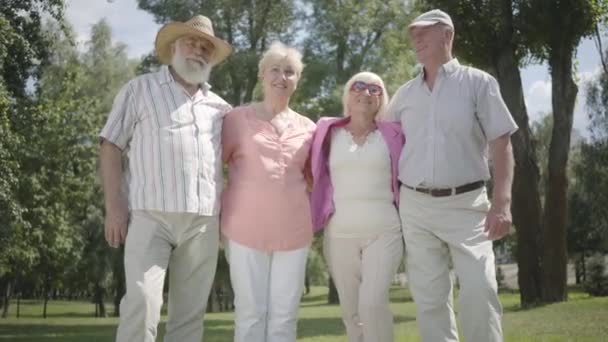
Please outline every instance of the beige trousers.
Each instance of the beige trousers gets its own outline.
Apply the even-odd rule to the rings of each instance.
[[[163,303],[163,288],[166,271],[169,267],[168,317],[164,342],[201,342],[203,333],[203,317],[216,269],[219,241],[218,216],[203,216],[186,213],[170,213],[151,211],[133,211],[125,246],[126,293],[120,304],[120,321],[116,338],[116,342],[155,342],[157,333],[157,326],[160,320],[161,307]]]
[[[423,342],[459,341],[452,299],[452,285],[449,273],[449,262],[450,256],[460,285],[459,298],[459,316],[464,339],[468,342],[493,342],[502,341],[502,333],[501,322],[502,308],[497,295],[494,255],[492,245],[484,231],[485,218],[490,206],[485,188],[453,196],[443,197],[434,197],[401,187],[400,210],[406,247],[407,272],[409,285],[416,305],[418,325]]]
[[[346,329],[349,342],[390,342],[394,341],[393,316],[389,306],[389,289],[397,269],[403,258],[403,240],[401,230],[397,229],[369,238],[343,238],[324,236],[324,255],[338,292],[343,321]]]

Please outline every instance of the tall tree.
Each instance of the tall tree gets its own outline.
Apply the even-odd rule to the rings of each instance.
[[[542,293],[544,302],[567,301],[567,264],[568,260],[567,249],[568,178],[567,169],[573,120],[574,107],[578,90],[574,73],[574,55],[582,38],[594,34],[597,23],[602,13],[599,0],[570,0],[564,1],[538,0],[530,2],[523,2],[521,10],[523,21],[530,44],[537,46],[536,55],[548,61],[552,82],[553,127],[548,159],[547,180],[542,220],[543,224]]]
[[[2,310],[2,317],[6,317],[9,308],[10,298],[15,279],[15,259],[19,259],[27,248],[23,245],[21,237],[22,227],[21,214],[22,208],[13,198],[18,188],[19,160],[16,147],[20,144],[19,137],[13,133],[10,124],[11,100],[0,81],[0,161],[0,212],[0,256],[0,306]]]
[[[588,128],[589,132],[589,138],[580,144],[580,150],[573,164],[575,183],[570,189],[569,196],[568,252],[576,256],[577,284],[585,280],[587,258],[594,253],[608,253],[608,214],[605,209],[608,204],[608,195],[603,191],[598,190],[608,188],[608,70],[603,70],[599,77],[591,82],[586,90],[587,110],[590,121]]]
[[[5,316],[8,309],[9,297],[18,277],[28,271],[36,258],[36,253],[27,233],[29,222],[22,220],[22,215],[28,208],[20,202],[18,194],[23,182],[27,180],[20,174],[23,167],[22,145],[29,143],[24,132],[18,129],[19,121],[23,115],[27,115],[28,105],[33,100],[25,87],[28,80],[37,81],[41,65],[48,63],[49,42],[41,31],[42,18],[46,17],[61,21],[63,14],[63,0],[36,0],[14,1],[0,1],[0,123],[1,131],[0,154],[2,161],[0,176],[0,243],[0,290],[6,303],[3,307]]]
[[[111,29],[104,19],[91,27],[90,39],[86,42],[87,50],[81,54],[75,48],[71,34],[64,35],[57,27],[50,25],[47,29],[49,35],[54,37],[54,47],[50,65],[44,68],[41,83],[41,93],[46,96],[56,97],[65,91],[62,80],[76,72],[80,75],[74,88],[76,98],[92,101],[91,107],[83,109],[83,114],[90,115],[90,121],[87,130],[89,135],[85,143],[96,150],[97,134],[111,108],[114,97],[120,87],[135,75],[135,69],[138,62],[127,57],[125,44],[113,42]],[[87,179],[89,188],[82,205],[80,214],[74,224],[83,227],[79,230],[82,243],[80,252],[81,260],[72,271],[77,273],[86,281],[85,286],[89,287],[94,296],[98,316],[103,317],[106,313],[104,299],[109,289],[117,290],[116,297],[120,298],[124,293],[122,284],[112,282],[123,282],[123,262],[113,262],[117,259],[122,259],[122,252],[108,247],[103,234],[103,197],[93,171]],[[91,169],[95,169],[95,159],[84,160]],[[118,303],[115,307],[115,313],[118,313]]]
[[[45,299],[43,316],[46,316],[46,304],[50,291],[60,283],[69,265],[78,263],[81,240],[77,228],[86,218],[86,207],[90,197],[91,186],[94,182],[96,159],[96,147],[92,139],[94,135],[94,116],[95,100],[77,96],[81,74],[80,70],[73,70],[56,85],[64,90],[49,97],[42,93],[38,103],[30,108],[27,118],[23,118],[23,123],[28,125],[28,144],[22,147],[24,159],[23,175],[29,180],[24,182],[20,191],[20,200],[30,209],[23,216],[31,226],[32,241],[37,250],[39,257],[36,267],[36,274],[41,277]]]

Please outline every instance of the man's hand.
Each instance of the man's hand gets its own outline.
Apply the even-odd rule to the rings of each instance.
[[[510,207],[511,203],[511,192],[514,168],[514,161],[512,147],[509,132],[490,142],[490,146],[494,175],[494,184],[492,198],[492,205],[486,217],[485,230],[490,240],[498,240],[505,236],[509,231],[511,227],[512,219]]]
[[[121,191],[122,173],[122,152],[119,147],[108,141],[102,140],[100,147],[100,175],[102,182],[104,193],[106,213],[105,220],[105,236],[106,240],[111,247],[118,248],[121,244],[125,242],[127,232],[128,218],[128,204]]]
[[[105,223],[105,236],[106,240],[111,247],[117,248],[125,242],[127,233],[128,221],[129,213],[126,205],[116,205],[111,208],[107,208],[106,212]]]
[[[485,227],[484,232],[488,233],[488,239],[493,240],[498,240],[502,238],[509,233],[512,223],[512,218],[509,204],[497,205],[495,207],[494,203],[487,214],[485,223]]]

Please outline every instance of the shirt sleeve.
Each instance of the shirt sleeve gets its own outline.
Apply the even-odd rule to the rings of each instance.
[[[224,163],[227,163],[230,159],[235,150],[237,145],[238,129],[238,119],[241,114],[238,109],[234,109],[226,113],[223,120],[222,133],[222,159]]]
[[[100,137],[116,145],[122,150],[127,146],[131,139],[134,130],[138,120],[138,117],[134,103],[134,98],[132,88],[130,82],[123,87],[115,97],[111,112],[110,112],[105,125],[100,133]]]
[[[512,134],[519,129],[503,100],[498,83],[495,78],[488,74],[485,74],[478,91],[477,98],[476,115],[488,141],[492,141],[505,134]]]
[[[390,100],[387,106],[384,116],[385,121],[394,121],[401,122],[401,107],[404,90],[404,85],[398,89],[394,95]]]

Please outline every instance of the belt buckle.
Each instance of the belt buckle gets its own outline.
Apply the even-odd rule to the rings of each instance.
[[[430,188],[428,194],[432,196],[433,197],[445,197],[452,196],[456,194],[456,188]],[[449,190],[449,192],[447,191],[445,190]]]

